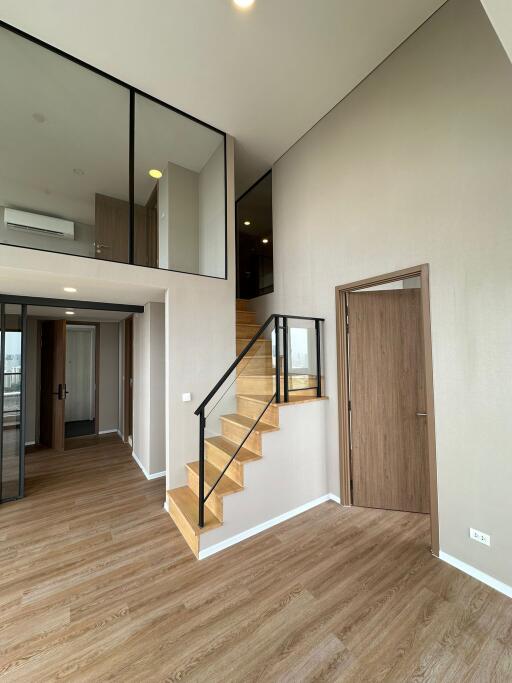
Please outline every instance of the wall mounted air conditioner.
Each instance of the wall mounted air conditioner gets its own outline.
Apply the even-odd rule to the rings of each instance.
[[[13,209],[5,208],[4,213],[4,220],[8,228],[14,230],[28,232],[42,236],[46,236],[70,239],[74,239],[74,222],[48,216]]]

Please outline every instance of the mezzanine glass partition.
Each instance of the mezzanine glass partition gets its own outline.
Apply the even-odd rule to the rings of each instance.
[[[12,30],[0,27],[0,86],[2,94],[0,113],[0,244],[29,248],[97,259],[226,278],[226,215],[225,134],[121,82]]]

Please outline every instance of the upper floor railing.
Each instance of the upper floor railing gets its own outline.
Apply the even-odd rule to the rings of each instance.
[[[209,498],[245,445],[272,402],[290,402],[292,392],[299,392],[303,395],[322,397],[322,340],[321,331],[323,318],[277,314],[272,314],[247,344],[195,411],[199,419],[199,492],[198,526],[204,527],[204,508]],[[215,481],[210,481],[206,492],[205,459],[205,450],[219,446],[224,454],[225,461]],[[242,421],[228,438],[222,435],[221,421],[233,417],[240,400],[251,403],[252,409],[246,412]],[[249,411],[251,418],[246,416]]]
[[[4,66],[0,80],[2,95],[2,174],[0,180],[0,244],[221,278],[226,278],[226,134],[111,76],[0,21],[0,63]]]

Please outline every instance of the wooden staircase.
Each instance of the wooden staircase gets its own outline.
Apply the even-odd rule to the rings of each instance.
[[[199,556],[201,536],[209,531],[223,525],[223,500],[225,496],[242,493],[244,489],[244,464],[262,459],[264,452],[264,437],[266,433],[279,430],[279,410],[284,404],[268,403],[275,392],[276,380],[272,362],[272,342],[266,338],[257,341],[237,368],[236,389],[237,412],[220,416],[221,435],[205,437],[205,494],[208,493],[247,434],[252,431],[226,472],[206,502],[204,526],[200,528],[198,524],[199,460],[186,464],[188,485],[167,491],[168,510],[171,517],[195,555]],[[238,299],[236,303],[236,349],[238,354],[246,347],[261,327],[255,320],[255,313],[249,310],[247,301]],[[313,384],[316,378],[308,375],[290,376],[289,386],[297,390],[290,394],[290,403],[318,400],[316,390],[306,388]],[[255,420],[262,415],[255,427]],[[283,381],[281,376],[281,390]]]

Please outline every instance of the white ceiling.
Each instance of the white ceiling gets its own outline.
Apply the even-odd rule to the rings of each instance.
[[[2,19],[228,132],[237,139],[237,193],[241,192],[267,169],[296,141],[439,7],[445,0],[257,0],[250,11],[236,10],[231,0],[61,0],[0,0],[0,15]]]
[[[77,309],[69,307],[64,308],[47,306],[33,306],[27,306],[27,316],[38,319],[65,319],[71,324],[74,322],[119,322],[129,317],[132,313],[125,313],[117,311],[109,311],[90,309]],[[19,315],[20,307],[16,305],[9,304],[5,306],[7,314]],[[74,316],[66,315],[66,310],[73,310]]]

